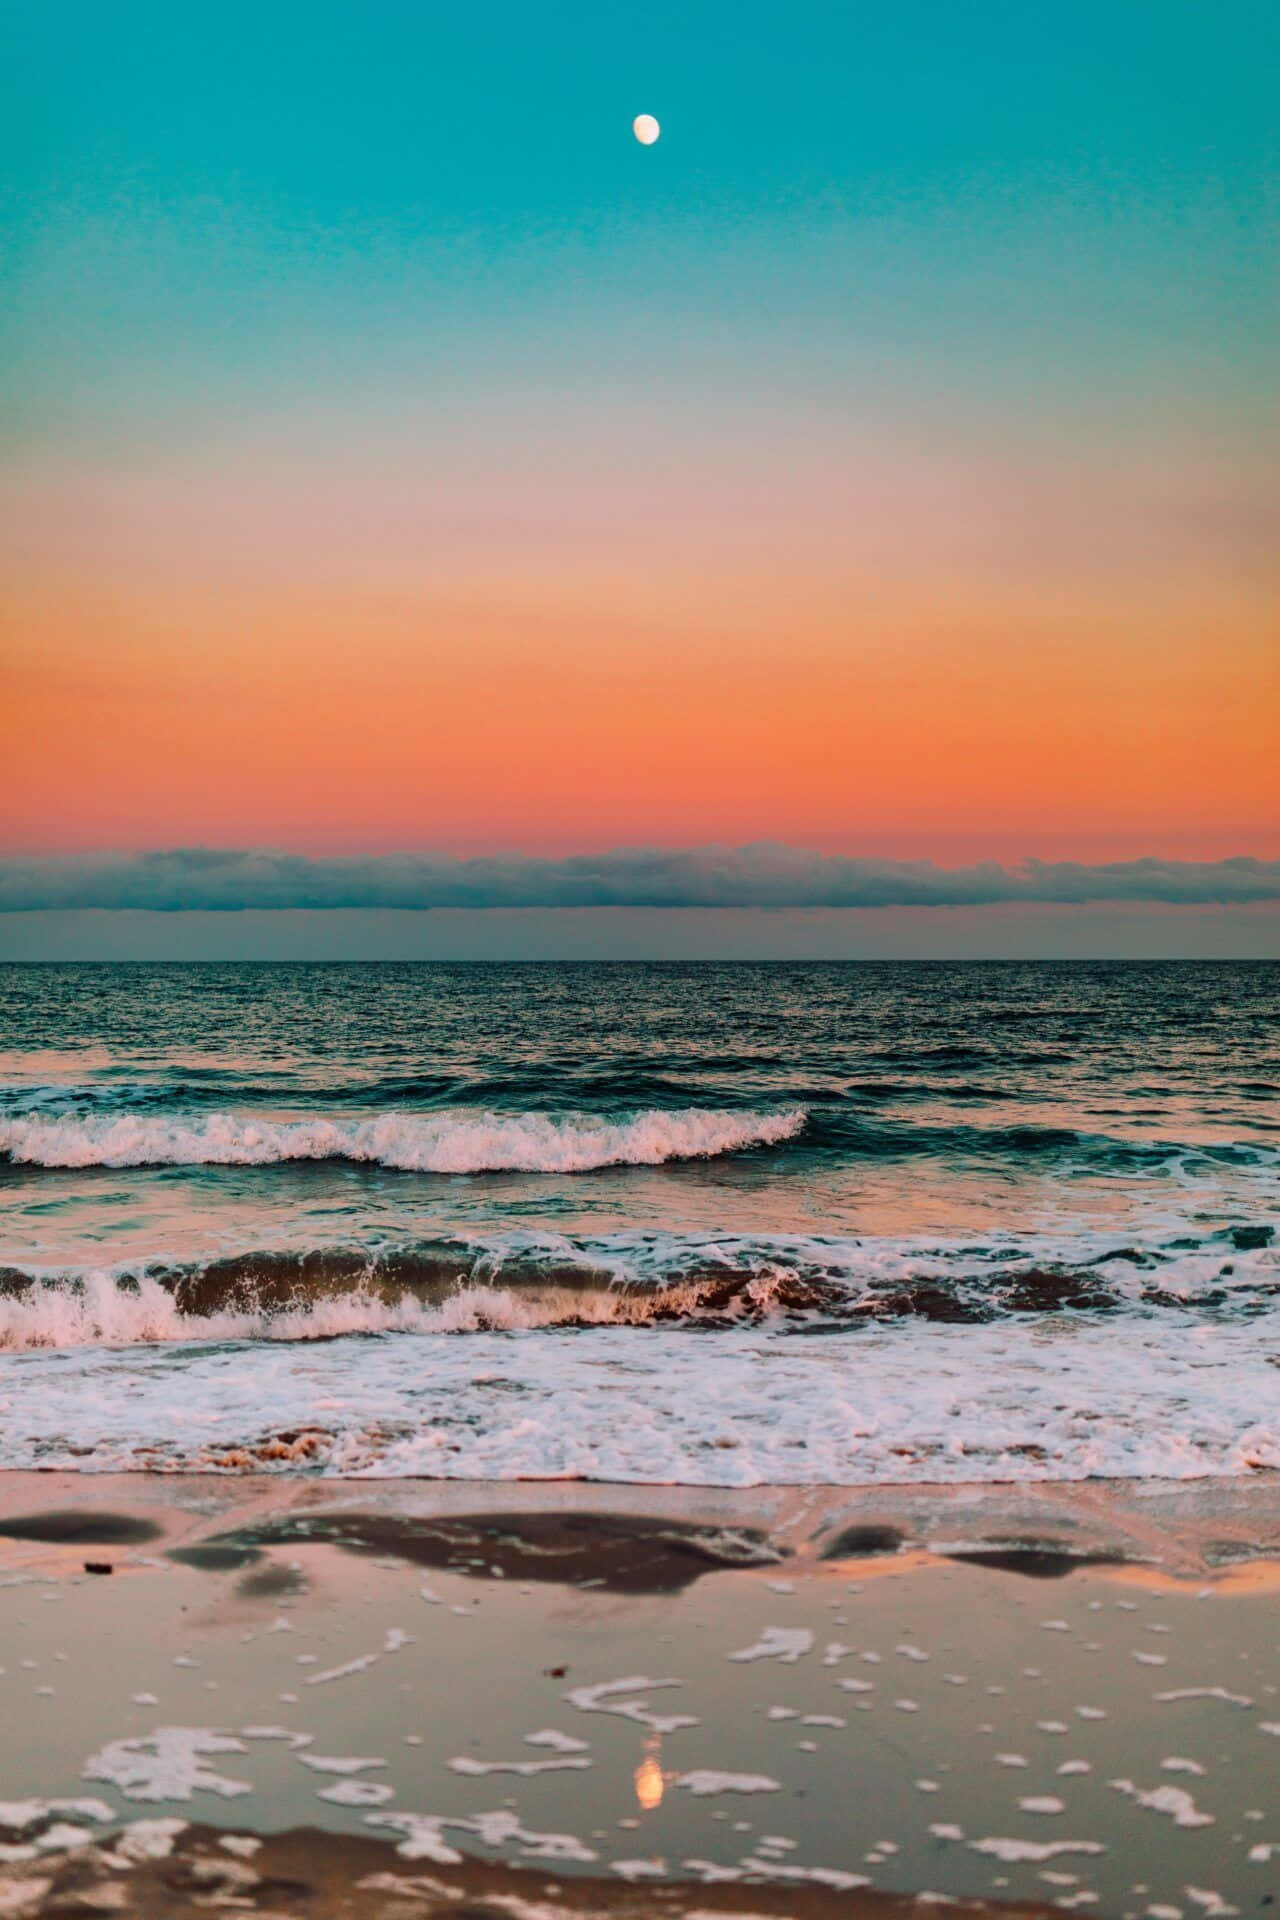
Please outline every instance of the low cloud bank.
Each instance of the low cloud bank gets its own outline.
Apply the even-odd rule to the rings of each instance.
[[[780,908],[970,907],[1003,903],[1079,904],[1109,902],[1236,906],[1280,900],[1280,862],[1241,857],[1212,862],[1178,862],[1151,858],[1100,865],[1030,860],[1015,868],[988,861],[956,869],[928,863],[855,859],[760,843],[737,848],[630,849],[561,858],[502,855],[459,860],[427,854],[318,858],[259,850],[178,849],[137,854],[0,858],[0,913],[79,909],[140,909],[160,912],[304,909],[559,908]]]

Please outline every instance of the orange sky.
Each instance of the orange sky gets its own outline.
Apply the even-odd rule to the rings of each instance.
[[[415,400],[291,408],[140,426],[112,452],[87,432],[28,446],[0,477],[7,585],[0,651],[0,847],[19,852],[259,845],[310,852],[554,852],[763,839],[895,860],[1202,858],[1280,853],[1280,591],[1266,527],[1267,451],[1243,426],[1230,437],[1188,401],[1183,414],[1144,422],[1136,397],[1114,422],[1099,403],[1078,431],[1063,405],[970,421],[961,405],[916,420],[904,378],[892,390],[780,406],[720,392],[714,419],[691,413],[684,387],[639,407],[633,395],[534,385],[436,422]]]
[[[625,614],[618,594],[409,594],[257,584],[226,591],[169,582],[56,589],[37,579],[11,597],[0,742],[7,846],[31,850],[259,844],[311,851],[517,848],[540,851],[769,838],[847,852],[959,862],[982,856],[1207,858],[1280,849],[1280,794],[1275,745],[1280,703],[1280,635],[1263,598],[1158,606],[1114,592],[1041,606],[1026,588],[1003,599],[953,592],[926,600],[890,583],[813,590],[805,603],[759,586],[750,599],[701,591]]]

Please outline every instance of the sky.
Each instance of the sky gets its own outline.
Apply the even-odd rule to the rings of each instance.
[[[490,4],[72,0],[57,8],[0,7],[0,904],[40,867],[46,892],[0,913],[0,953],[73,943],[174,941],[155,908],[94,904],[100,857],[232,850],[371,864],[390,857],[542,863],[639,850],[702,860],[765,844],[815,858],[1021,873],[1021,895],[964,904],[737,901],[786,943],[832,912],[876,943],[893,916],[977,914],[994,939],[1073,943],[1122,917],[1140,946],[1179,951],[1216,910],[1254,952],[1266,904],[1212,899],[1222,861],[1280,858],[1280,354],[1277,350],[1280,15],[1269,0],[943,4]],[[1113,880],[1074,902],[1027,899],[1027,860],[1108,871],[1142,861],[1204,864],[1195,897],[1146,901]],[[663,124],[652,148],[630,136],[641,110]]]

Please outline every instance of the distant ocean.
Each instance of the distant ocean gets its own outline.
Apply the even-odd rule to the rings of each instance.
[[[0,968],[0,1466],[480,1477],[570,1477],[697,1484],[939,1482],[1245,1474],[1280,1466],[1280,966],[1268,964],[577,965],[15,966]]]

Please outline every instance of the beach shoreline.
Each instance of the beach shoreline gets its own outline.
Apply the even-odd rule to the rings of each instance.
[[[883,1915],[923,1897],[1016,1911],[1055,1907],[1106,1915],[1254,1913],[1280,1891],[1280,1480],[732,1490],[566,1482],[340,1481],[293,1476],[48,1474],[0,1474],[0,1690],[12,1736],[0,1754],[0,1887],[6,1915],[105,1910],[192,1914],[218,1904],[271,1915],[606,1914]]]
[[[466,1553],[448,1549],[447,1522],[509,1518],[513,1525],[503,1550],[524,1579],[615,1581],[608,1570],[612,1542],[649,1534],[668,1549],[670,1590],[713,1568],[783,1566],[810,1574],[847,1560],[919,1567],[961,1559],[1048,1578],[1092,1564],[1146,1569],[1148,1577],[1190,1581],[1239,1578],[1234,1570],[1280,1558],[1280,1471],[1188,1481],[1165,1480],[716,1487],[573,1480],[382,1479],[294,1473],[86,1473],[57,1469],[0,1471],[0,1552],[35,1554],[112,1543],[94,1515],[130,1515],[136,1535],[122,1544],[178,1554],[244,1535],[246,1552],[284,1544],[291,1526],[324,1540],[329,1520],[358,1512],[374,1524],[365,1550],[406,1551],[421,1563],[466,1571]],[[82,1513],[85,1524],[58,1540],[58,1524],[24,1534],[24,1516]],[[556,1516],[570,1531],[553,1552],[535,1536]],[[429,1532],[433,1522],[447,1523],[434,1547]]]

